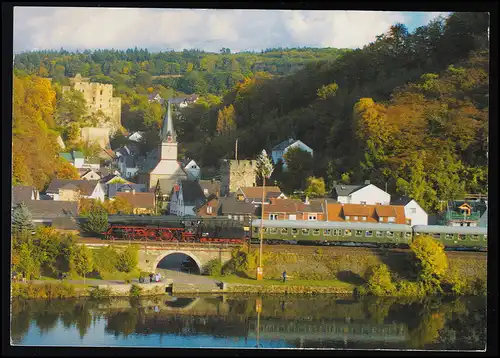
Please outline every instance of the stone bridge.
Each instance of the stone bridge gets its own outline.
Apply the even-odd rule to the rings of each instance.
[[[138,266],[143,271],[150,272],[154,272],[162,259],[172,254],[183,254],[192,258],[196,263],[201,273],[204,273],[205,266],[211,259],[219,259],[224,264],[230,260],[233,247],[229,245],[211,244],[180,244],[149,245],[139,244],[139,261]],[[81,243],[92,248],[109,245],[109,243]],[[128,245],[124,243],[117,244],[111,244],[115,247],[125,247]]]

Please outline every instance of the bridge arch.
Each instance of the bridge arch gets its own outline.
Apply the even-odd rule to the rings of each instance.
[[[197,265],[199,269],[200,275],[203,271],[204,262],[195,254],[189,251],[179,250],[169,250],[158,255],[152,265],[153,271],[154,272],[157,268],[158,264],[165,258],[173,254],[182,254],[187,256],[193,259]]]

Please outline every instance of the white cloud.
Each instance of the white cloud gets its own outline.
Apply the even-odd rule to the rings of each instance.
[[[374,40],[376,35],[387,31],[390,25],[408,20],[409,13],[373,11],[329,11],[227,10],[116,8],[64,8],[16,7],[14,13],[14,52],[37,49],[58,49],[63,47],[67,50],[105,48],[125,49],[132,47],[147,48],[153,51],[172,49],[197,48],[209,51],[218,51],[223,47],[229,47],[235,52],[240,50],[253,49],[257,50],[272,47],[312,46],[321,47],[325,46],[354,48],[363,46]],[[438,13],[429,13],[426,21],[436,17]]]

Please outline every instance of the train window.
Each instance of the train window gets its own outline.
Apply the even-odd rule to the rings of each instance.
[[[258,233],[258,227],[253,227],[253,231],[255,234]]]
[[[297,235],[298,233],[298,229],[294,228],[292,228],[291,231],[292,235]]]
[[[272,234],[276,234],[277,232],[277,228],[270,228],[270,233]]]
[[[324,229],[323,234],[325,236],[330,236],[331,234],[331,230],[329,229]]]
[[[483,235],[483,241],[487,241],[487,235]]]
[[[440,239],[441,235],[439,233],[435,233],[431,236],[435,239]]]
[[[383,237],[383,232],[381,231],[376,231],[376,236],[379,237]]]
[[[390,231],[387,231],[386,234],[387,237],[393,237],[394,236],[394,232]]]
[[[411,237],[411,233],[410,232],[406,232],[405,235],[405,237],[410,238]]]
[[[460,241],[466,240],[466,238],[464,234],[458,234],[458,240],[462,240]]]
[[[480,240],[479,239],[479,235],[472,235],[471,238],[471,240],[476,241]]]
[[[347,229],[345,230],[344,231],[344,235],[347,236],[351,236],[352,234],[351,230]]]
[[[362,230],[355,230],[355,236],[357,237],[361,237],[363,233]]]
[[[320,229],[313,229],[313,235],[315,236],[319,236],[320,234]]]
[[[305,235],[309,235],[309,229],[302,229],[302,234]]]
[[[288,229],[286,228],[282,228],[281,230],[281,234],[284,235],[288,235]]]
[[[453,234],[446,234],[445,239],[448,240],[452,240],[453,236]]]
[[[267,233],[268,232],[268,228],[266,227],[263,228],[263,233]]]
[[[366,231],[365,234],[366,237],[372,237],[373,235],[373,231]]]

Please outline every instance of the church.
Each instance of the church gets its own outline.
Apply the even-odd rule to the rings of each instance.
[[[161,142],[159,146],[151,151],[147,156],[143,166],[139,173],[138,180],[140,184],[146,184],[148,190],[155,189],[160,179],[162,183],[163,190],[169,193],[174,186],[182,181],[187,179],[187,174],[177,160],[178,150],[178,146],[176,134],[173,125],[170,100],[167,104],[167,110],[160,133]]]

